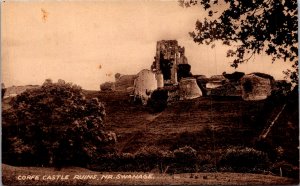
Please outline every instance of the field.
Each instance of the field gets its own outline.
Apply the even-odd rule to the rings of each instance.
[[[73,167],[65,168],[59,171],[56,171],[52,168],[21,167],[14,167],[7,165],[2,165],[3,176],[2,183],[6,185],[125,185],[178,185],[186,184],[207,185],[259,185],[263,184],[270,185],[286,185],[297,184],[297,181],[292,179],[268,175],[233,173],[189,173],[169,175],[167,174],[150,173],[138,172],[96,172],[81,168]],[[135,178],[129,178],[128,175],[146,175],[145,179]],[[27,179],[20,177],[17,181],[17,176],[30,175],[35,178],[31,179]],[[60,175],[62,178],[55,179],[52,175]],[[88,179],[84,178],[83,175],[89,175],[93,177]],[[75,175],[81,175],[81,177],[77,179]],[[113,178],[107,178],[110,174]],[[67,175],[69,179],[65,179]]]

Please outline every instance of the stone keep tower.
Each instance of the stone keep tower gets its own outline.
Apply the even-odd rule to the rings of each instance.
[[[185,50],[185,48],[178,45],[178,44],[177,40],[160,40],[162,41],[157,41],[156,52],[156,54],[154,58],[155,60],[152,65],[151,67],[152,71],[156,73],[157,74],[162,74],[163,76],[163,83],[166,85],[174,85],[178,84],[177,75],[177,68],[178,64],[188,64],[187,59],[184,54]]]

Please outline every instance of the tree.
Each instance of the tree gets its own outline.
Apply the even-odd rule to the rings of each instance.
[[[46,80],[44,84],[39,88],[27,90],[12,100],[12,107],[8,110],[3,111],[2,119],[3,140],[5,144],[3,151],[5,155],[3,161],[10,164],[21,165],[24,163],[31,166],[42,165],[53,165],[59,167],[66,165],[76,165],[85,166],[95,160],[96,162],[98,154],[105,153],[109,150],[110,144],[114,141],[110,139],[111,133],[106,132],[103,123],[105,112],[103,104],[96,98],[86,99],[81,88],[81,87],[59,80],[58,83],[54,83],[50,80]]]
[[[227,52],[227,57],[234,57],[231,66],[237,68],[239,64],[249,61],[254,55],[258,54],[265,53],[271,57],[272,62],[279,60],[289,61],[293,63],[293,70],[288,70],[284,72],[294,83],[298,84],[298,16],[297,1],[269,0],[210,0],[179,0],[180,5],[186,7],[194,6],[198,4],[204,8],[208,15],[203,21],[197,21],[195,30],[189,33],[195,43],[204,44],[215,46],[215,41],[222,41],[223,45],[227,45],[231,48]]]
[[[192,75],[191,71],[190,73],[191,69],[191,66],[188,64],[180,64],[178,65],[177,76],[178,80],[183,79],[181,78],[191,77]]]
[[[162,112],[167,106],[168,95],[168,91],[163,89],[157,89],[156,91],[155,89],[151,95],[150,99],[148,100],[147,104],[151,109],[151,111],[155,113],[158,112]]]
[[[6,91],[6,89],[4,83],[2,83],[1,86],[1,94],[2,100]]]

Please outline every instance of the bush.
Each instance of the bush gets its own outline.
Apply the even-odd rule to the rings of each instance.
[[[219,162],[219,166],[231,167],[234,171],[250,172],[255,169],[264,169],[268,167],[269,161],[267,154],[261,151],[256,150],[252,148],[242,148],[234,147],[236,148],[231,148],[226,151],[221,157]]]
[[[176,158],[183,161],[191,160],[196,159],[197,155],[197,151],[191,147],[189,146],[186,146],[182,147],[178,149],[174,150],[174,154],[175,158]]]
[[[256,149],[260,151],[265,151],[263,152],[267,153],[268,157],[270,161],[275,161],[277,159],[277,155],[274,144],[272,143],[274,143],[271,139],[263,138],[257,138],[259,139],[255,139],[254,142],[255,149]]]
[[[2,100],[4,96],[5,95],[6,89],[3,83],[1,85],[1,96]]]
[[[99,156],[98,157],[98,161],[92,164],[89,168],[90,169],[96,171],[134,171],[134,169],[136,165],[134,162],[134,155],[131,153],[125,153],[119,154],[115,152],[115,153],[104,154]]]
[[[17,96],[11,109],[3,112],[3,140],[9,142],[2,151],[7,155],[3,158],[3,162],[17,165],[21,165],[24,161],[23,154],[30,154],[31,166],[42,165],[49,165],[53,164],[59,167],[65,165],[79,165],[84,166],[95,159],[99,153],[105,153],[111,150],[109,145],[114,141],[109,139],[109,134],[104,131],[103,119],[105,115],[104,105],[99,102],[97,98],[86,100],[80,87],[60,80],[57,84],[47,80],[41,87],[28,90]],[[20,145],[25,147],[20,153]]]
[[[168,91],[163,89],[157,89],[156,91],[155,89],[151,95],[150,99],[148,100],[147,104],[150,108],[152,113],[153,112],[155,113],[159,112],[162,112],[167,106],[168,95]]]
[[[172,153],[168,151],[163,151],[160,149],[154,146],[144,146],[146,147],[142,147],[139,151],[134,154],[135,158],[135,160],[138,166],[136,167],[138,171],[150,171],[154,169],[159,169],[161,173],[162,172],[164,168],[164,164],[168,162],[168,160],[172,157]]]
[[[181,78],[191,77],[192,75],[190,71],[191,71],[191,66],[188,64],[179,64],[178,67],[177,76],[178,80],[183,79]]]
[[[274,163],[271,169],[271,171],[275,174],[279,176],[280,174],[280,168],[281,170],[282,176],[289,177],[297,179],[299,179],[299,167],[293,165],[287,162],[283,161],[275,163]]]
[[[197,169],[196,160],[197,162],[197,152],[192,148],[187,146],[177,149],[174,151],[162,150],[154,146],[145,146],[140,149],[134,153],[123,153],[119,154],[104,155],[100,157],[98,163],[93,165],[92,170],[99,171],[118,171],[120,172],[137,171],[149,172],[158,171],[161,173],[174,173],[191,172],[195,172]]]
[[[99,157],[98,162],[91,167],[93,170],[100,171],[126,171],[124,172],[131,171],[142,171],[147,172],[152,171],[155,169],[160,170],[158,171],[163,172],[167,170],[173,159],[173,153],[169,151],[163,151],[157,147],[151,146],[145,146],[135,153],[107,154]]]
[[[139,95],[137,95],[133,97],[133,100],[131,100],[133,104],[138,105],[143,105],[144,99],[145,98],[143,98]]]
[[[100,90],[103,91],[114,91],[115,89],[115,83],[113,82],[104,82],[106,83],[102,83],[100,86]]]
[[[173,166],[171,170],[177,173],[188,172],[195,172],[197,169],[196,163],[197,161],[197,151],[191,147],[189,146],[185,146],[174,150],[173,152],[174,154]]]
[[[228,74],[225,72],[222,73],[223,76],[232,82],[236,82],[240,80],[245,74],[244,72],[240,72],[236,71],[230,74]]]
[[[245,81],[242,85],[246,93],[248,93],[252,92],[253,88],[253,86],[251,80],[247,80],[249,79],[245,80]]]
[[[277,97],[281,98],[281,97],[289,95],[289,93],[291,93],[292,84],[287,82],[288,81],[277,81],[274,83],[274,87],[273,87],[271,95]]]

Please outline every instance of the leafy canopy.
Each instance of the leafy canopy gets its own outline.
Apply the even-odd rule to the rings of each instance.
[[[294,83],[298,83],[298,30],[297,1],[283,0],[202,0],[179,0],[180,6],[189,7],[198,4],[204,8],[209,15],[202,21],[197,20],[195,30],[189,34],[194,39],[194,43],[205,44],[214,46],[214,41],[222,41],[223,45],[228,45],[231,49],[227,51],[227,57],[234,57],[231,66],[237,68],[239,64],[249,61],[255,54],[265,53],[271,57],[273,62],[279,59],[292,62],[294,71],[289,70],[284,73],[289,76]]]
[[[4,155],[4,162],[22,166],[25,161],[29,166],[44,165],[54,165],[59,167],[65,165],[79,165],[84,166],[96,159],[99,154],[106,153],[113,141],[110,139],[112,134],[105,130],[104,122],[105,112],[104,105],[96,98],[86,99],[81,88],[79,86],[59,80],[57,84],[48,79],[42,86],[34,89],[29,89],[19,95],[11,101],[12,106],[10,109],[3,111],[3,140],[6,144],[3,148]]]

